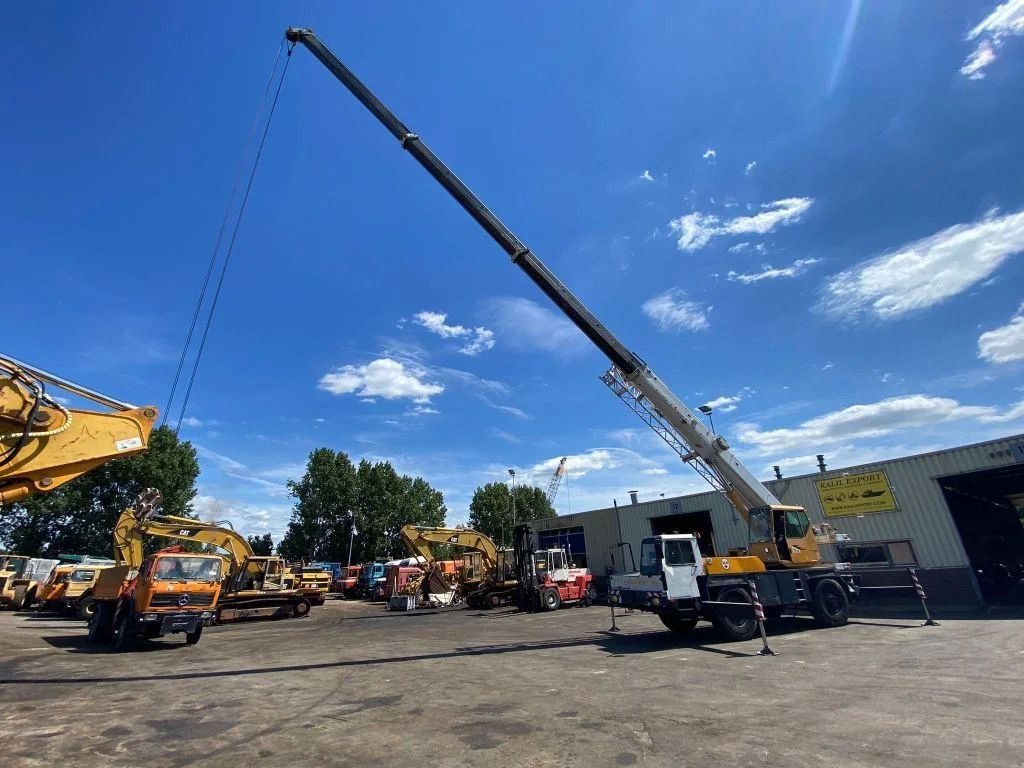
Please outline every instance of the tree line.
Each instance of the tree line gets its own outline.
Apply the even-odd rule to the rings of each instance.
[[[444,526],[447,510],[442,493],[422,478],[399,474],[388,461],[354,463],[345,452],[323,447],[310,452],[303,477],[286,483],[294,504],[286,531],[276,551],[287,560],[348,562],[351,544],[351,563],[406,556],[397,533],[403,525]],[[60,554],[106,555],[112,551],[112,532],[118,516],[147,488],[158,488],[163,496],[163,514],[195,518],[193,506],[200,469],[195,449],[188,441],[180,441],[172,429],[165,426],[153,430],[147,452],[108,463],[48,493],[33,496],[18,504],[0,507],[0,544],[11,551],[30,556],[55,557]],[[496,482],[477,487],[470,504],[468,526],[488,535],[500,545],[510,544],[514,523],[555,515],[540,488],[524,485],[516,486],[514,498],[507,484]],[[247,538],[254,553],[270,555],[274,547],[270,533],[254,533]],[[154,536],[145,543],[150,551],[171,542]]]

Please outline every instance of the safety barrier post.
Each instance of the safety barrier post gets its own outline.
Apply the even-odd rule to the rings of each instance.
[[[922,626],[938,626],[939,624],[931,618],[927,605],[927,599],[926,594],[916,574],[915,569],[911,568],[907,568],[912,580],[914,589],[923,609],[926,620]]]
[[[754,579],[749,579],[748,584],[752,600],[755,617],[763,643],[763,648],[758,651],[758,655],[767,656],[774,656],[778,655],[768,645],[765,628],[765,618],[762,605],[759,598]]]

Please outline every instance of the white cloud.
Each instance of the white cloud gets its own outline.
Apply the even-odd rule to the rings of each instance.
[[[493,426],[489,431],[492,436],[510,443],[517,444],[521,444],[523,440],[513,434]]]
[[[326,419],[322,417],[318,417],[314,419],[315,423],[323,423],[327,420]]]
[[[834,368],[835,366],[833,362],[829,361],[823,365],[821,369],[822,371],[826,371]]]
[[[889,383],[892,379],[892,374],[889,372],[885,372],[880,380],[883,383]]]
[[[702,154],[702,158],[710,161],[715,159],[717,155],[716,149],[709,148]]]
[[[729,235],[758,234],[762,235],[774,232],[777,227],[796,224],[813,204],[813,199],[804,197],[795,197],[782,199],[763,204],[760,211],[750,216],[741,216],[723,221],[714,215],[695,212],[670,220],[669,225],[672,232],[678,235],[677,246],[680,250],[692,252],[704,247],[714,237]]]
[[[986,69],[996,58],[996,52],[1008,37],[1024,35],[1024,0],[1007,0],[996,8],[967,34],[966,40],[980,40],[961,68],[960,73],[972,80],[984,79]]]
[[[269,504],[249,503],[231,499],[219,498],[213,495],[199,494],[193,501],[193,509],[199,519],[210,521],[230,521],[234,529],[243,535],[260,535],[270,532],[275,544],[279,543],[286,529],[290,514],[290,506],[286,504]]]
[[[656,323],[661,331],[682,330],[697,331],[707,329],[709,325],[708,317],[712,307],[688,299],[687,294],[679,288],[673,288],[646,301],[642,306],[643,312]]]
[[[728,248],[728,253],[739,253],[743,252],[747,250],[751,247],[751,243],[747,242],[742,242]]]
[[[758,164],[757,161],[752,161],[747,163],[745,167],[745,175],[750,176]]]
[[[502,335],[503,342],[514,348],[531,352],[540,351],[555,353],[561,356],[578,354],[589,349],[586,337],[569,321],[561,315],[528,299],[515,297],[502,297],[489,300],[485,306],[492,323]]]
[[[418,403],[427,403],[432,396],[441,394],[444,390],[444,386],[440,384],[424,381],[425,371],[415,369],[393,359],[387,358],[379,358],[365,365],[346,365],[338,368],[322,377],[318,385],[320,389],[336,395],[355,394],[363,398],[381,397],[385,399],[409,398]]]
[[[663,468],[655,467],[641,470],[641,474],[651,476],[658,476],[665,475],[669,474],[668,470]]]
[[[182,419],[180,423],[185,426],[192,427],[202,427],[204,422],[199,419],[191,416],[187,416]]]
[[[245,481],[260,487],[273,496],[287,496],[287,480],[300,478],[305,471],[305,465],[290,462],[261,469],[253,469],[231,457],[214,451],[197,444],[196,451],[200,458],[211,462],[226,476]]]
[[[573,478],[581,477],[591,472],[614,469],[619,466],[618,450],[602,449],[592,449],[584,453],[566,456],[566,470],[571,473]],[[550,477],[561,461],[562,457],[558,456],[534,465],[528,470],[534,477]]]
[[[1005,363],[1024,360],[1024,304],[1022,304],[1008,324],[981,334],[978,340],[978,357],[992,363]]]
[[[720,396],[706,402],[703,406],[715,410],[719,410],[725,412],[729,412],[736,409],[736,404],[742,400],[741,396],[738,395],[734,396]]]
[[[649,170],[645,169],[639,178],[643,181],[652,182],[656,179],[650,174]]]
[[[441,412],[431,407],[423,405],[417,405],[405,412],[405,415],[414,416],[439,415]]]
[[[821,449],[827,446],[859,439],[878,438],[904,430],[931,427],[941,423],[969,419],[982,423],[1003,423],[1020,419],[1024,414],[1024,400],[1003,413],[996,407],[963,405],[953,399],[919,394],[884,399],[874,403],[855,405],[802,422],[798,427],[763,430],[756,424],[738,424],[736,433],[740,442],[753,446],[762,454],[784,454],[796,450]]]
[[[628,428],[610,430],[607,434],[608,439],[627,445],[631,445],[637,442],[640,437],[641,433],[640,429]]]
[[[740,282],[748,285],[768,279],[785,278],[792,278],[803,274],[809,266],[819,262],[821,260],[813,258],[809,259],[798,259],[787,267],[777,268],[767,265],[762,265],[760,272],[743,274],[730,270],[727,276],[730,281]]]
[[[893,251],[863,262],[830,278],[824,286],[820,308],[835,319],[855,320],[867,316],[882,320],[890,320],[936,305],[987,279],[1009,256],[1024,250],[1024,211],[1001,216],[989,215],[973,223],[956,225],[919,240],[904,244]]]
[[[469,328],[461,325],[446,325],[447,314],[429,311],[422,311],[414,314],[413,322],[444,338],[458,338],[467,339],[467,343],[457,351],[468,356],[475,356],[484,351],[492,349],[495,345],[495,336],[494,332],[484,327]]]

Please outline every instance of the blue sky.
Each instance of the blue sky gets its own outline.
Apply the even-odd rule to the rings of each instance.
[[[282,31],[289,24],[311,26],[686,403],[715,403],[715,426],[762,478],[778,463],[788,475],[810,472],[820,451],[833,467],[1007,435],[1024,430],[1024,264],[1024,108],[1024,0],[934,6],[911,3],[564,4],[527,6],[461,3],[374,9],[256,3],[154,8],[112,3],[96,8],[7,9],[8,27],[38,32],[10,36],[4,88],[8,111],[0,127],[7,182],[0,190],[4,260],[24,279],[2,346],[7,353],[133,402],[164,405],[192,307]],[[597,380],[608,364],[306,50],[293,57],[182,433],[202,455],[198,512],[280,535],[290,508],[283,482],[300,474],[308,451],[323,444],[421,475],[445,492],[451,523],[463,521],[473,488],[516,471],[543,485],[563,454],[570,476],[555,505],[562,513],[607,505],[636,488],[644,498],[703,489],[695,477]]]

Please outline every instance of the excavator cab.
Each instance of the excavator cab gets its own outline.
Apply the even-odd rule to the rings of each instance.
[[[805,510],[801,507],[785,506],[764,506],[751,509],[748,513],[748,553],[759,558],[770,567],[798,567],[818,564],[821,560],[815,535]]]

